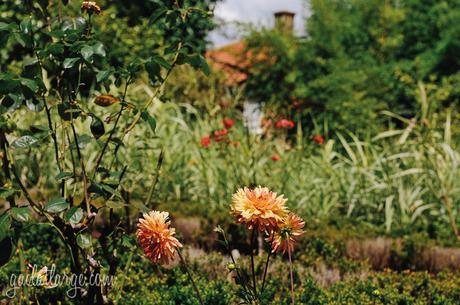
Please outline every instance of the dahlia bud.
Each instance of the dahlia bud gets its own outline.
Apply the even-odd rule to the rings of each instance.
[[[107,107],[119,102],[121,101],[117,98],[111,95],[101,95],[96,97],[94,103],[102,107]]]
[[[236,265],[233,263],[229,263],[228,262],[227,267],[229,271],[233,271],[237,269]]]

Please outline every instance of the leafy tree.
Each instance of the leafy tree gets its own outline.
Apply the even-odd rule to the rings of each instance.
[[[358,133],[369,133],[373,127],[379,129],[379,124],[368,124],[379,120],[379,111],[389,109],[408,117],[414,116],[419,106],[414,94],[419,82],[430,83],[427,87],[435,108],[442,109],[458,102],[459,94],[458,90],[459,68],[460,40],[458,20],[460,13],[460,1],[406,0],[397,1],[365,0],[311,0],[312,14],[307,21],[307,35],[305,39],[292,37],[275,31],[254,32],[249,39],[251,48],[259,52],[263,49],[272,59],[256,66],[247,87],[250,94],[260,96],[263,101],[271,102],[272,106],[285,112],[292,103],[292,99],[303,101],[305,126],[313,120],[326,123],[332,129],[350,129]]]

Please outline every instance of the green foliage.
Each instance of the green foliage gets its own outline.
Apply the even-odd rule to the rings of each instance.
[[[456,54],[460,53],[459,30],[458,23],[453,21],[460,15],[460,1],[424,1],[420,0],[390,1],[367,1],[360,0],[338,1],[319,1],[311,1],[312,14],[307,21],[307,38],[295,38],[288,34],[277,31],[254,32],[249,38],[249,47],[256,54],[264,54],[271,59],[255,66],[248,82],[248,94],[255,96],[282,115],[292,116],[292,101],[302,101],[302,116],[294,118],[306,123],[311,130],[317,127],[310,122],[326,122],[329,130],[349,130],[362,136],[377,132],[386,121],[378,113],[383,110],[390,110],[406,117],[414,116],[418,108],[413,95],[419,81],[432,84],[432,91],[435,95],[434,106],[440,110],[458,103],[458,73],[460,66]]]

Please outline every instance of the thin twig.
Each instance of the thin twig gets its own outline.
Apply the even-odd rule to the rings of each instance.
[[[109,144],[112,139],[117,127],[122,114],[124,109],[124,105],[123,104],[125,101],[128,87],[130,83],[131,79],[129,77],[126,82],[124,90],[121,101],[122,103],[121,107],[118,113],[113,127],[109,134],[109,135],[97,160],[94,169],[93,178],[93,180],[95,176],[98,168],[103,159],[104,155]]]
[[[167,72],[161,83],[156,89],[153,94],[151,98],[141,109],[142,109],[136,116],[131,124],[125,129],[123,137],[133,129],[138,122],[141,117],[142,112],[148,108],[154,101],[156,97],[161,90],[164,86],[166,82],[177,63],[179,57],[180,51],[183,47],[183,43],[184,42],[180,41],[177,48],[173,61],[170,68]]]
[[[149,191],[148,196],[145,203],[146,206],[149,207],[153,196],[154,191],[159,179],[159,175],[163,160],[164,154],[163,147],[160,152],[160,154],[157,163],[155,174],[152,180],[152,184]]]

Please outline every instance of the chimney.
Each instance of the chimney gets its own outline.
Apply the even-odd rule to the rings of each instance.
[[[295,13],[290,12],[286,11],[279,11],[274,14],[275,18],[275,28],[280,30],[284,32],[292,33],[294,28],[294,19]]]

